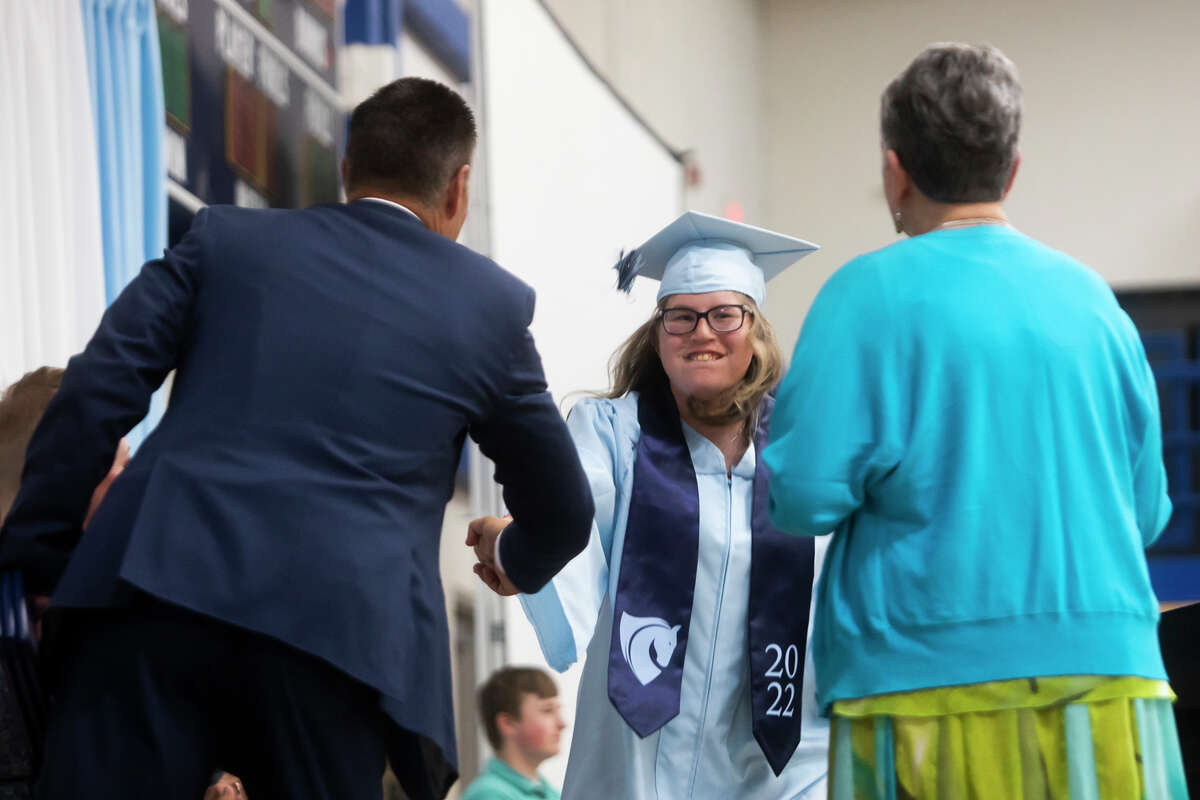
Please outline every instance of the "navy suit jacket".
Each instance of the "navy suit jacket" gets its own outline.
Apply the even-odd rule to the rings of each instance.
[[[200,212],[186,237],[159,260],[150,261],[111,306],[84,352],[74,357],[29,447],[21,488],[0,535],[0,565],[21,568],[31,589],[54,590],[55,606],[120,607],[134,587],[175,604],[281,640],[379,690],[384,710],[402,727],[431,741],[451,765],[456,762],[447,627],[438,561],[440,530],[465,436],[469,434],[492,460],[514,521],[502,538],[502,563],[519,589],[535,592],[587,543],[592,517],[592,499],[568,432],[547,390],[540,361],[528,329],[534,306],[533,290],[486,258],[425,229],[415,217],[386,204],[362,201],[297,210],[256,210],[216,206]],[[176,368],[167,414],[113,486],[82,537],[80,527],[93,489],[106,473],[120,438],[145,415],[151,395]]]

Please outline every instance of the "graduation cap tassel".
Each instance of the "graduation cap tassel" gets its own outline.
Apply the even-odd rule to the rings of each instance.
[[[642,259],[639,249],[635,248],[626,253],[623,249],[618,261],[613,267],[618,272],[617,289],[629,295],[634,279],[641,269],[642,265]]]

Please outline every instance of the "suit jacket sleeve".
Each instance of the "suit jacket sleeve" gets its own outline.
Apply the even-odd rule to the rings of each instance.
[[[594,634],[602,606],[609,589],[611,556],[617,526],[624,528],[629,498],[629,470],[621,461],[619,453],[628,450],[616,427],[616,414],[611,401],[585,397],[575,406],[566,420],[586,475],[595,505],[595,514],[587,547],[536,594],[522,594],[519,598],[526,616],[533,628],[548,665],[561,673],[581,658]]]
[[[86,350],[70,359],[59,390],[49,405],[27,449],[20,490],[0,532],[0,567],[22,569],[29,592],[52,592],[81,534],[81,526],[93,491],[110,468],[119,440],[146,414],[152,394],[175,366],[191,313],[208,210],[201,210],[184,240],[160,259],[149,261],[106,311]]]
[[[588,484],[565,423],[547,389],[539,355],[527,327],[532,318],[534,298],[530,289],[527,298],[526,325],[516,343],[509,364],[510,383],[490,417],[472,426],[471,435],[486,456],[496,464],[495,479],[502,485],[504,501],[514,519],[501,536],[501,556],[507,576],[520,591],[531,594],[542,588],[560,569],[587,545],[592,523],[593,503]]]

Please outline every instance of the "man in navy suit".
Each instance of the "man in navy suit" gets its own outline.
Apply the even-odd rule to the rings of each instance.
[[[447,626],[437,560],[441,521],[467,434],[492,458],[514,521],[504,531],[499,557],[513,586],[534,592],[586,545],[594,507],[572,443],[550,396],[529,330],[534,291],[490,261],[454,242],[465,220],[476,125],[460,96],[434,81],[404,79],[384,87],[352,112],[343,175],[349,203],[298,210],[249,210],[218,206],[201,211],[183,241],[147,265],[109,309],[85,351],[73,358],[28,450],[21,488],[0,535],[0,567],[21,568],[31,593],[52,591],[60,623],[54,650],[57,688],[39,797],[199,798],[215,765],[239,775],[254,798],[378,798],[385,754],[412,800],[442,797],[456,776]],[[81,535],[88,499],[111,463],[119,440],[146,412],[151,395],[172,369],[176,372],[167,414],[121,474]]]

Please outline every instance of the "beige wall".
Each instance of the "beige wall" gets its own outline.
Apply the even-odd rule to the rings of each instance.
[[[1003,49],[1018,64],[1025,93],[1021,170],[1007,206],[1014,224],[1025,232],[1088,263],[1115,286],[1200,285],[1200,95],[1195,84],[1200,74],[1200,3],[1190,0],[1130,3],[1125,0],[1010,0],[1004,3],[964,3],[959,0],[803,0],[764,0],[766,42],[767,224],[812,239],[825,247],[772,284],[771,314],[787,347],[795,340],[803,315],[821,284],[844,260],[894,240],[879,184],[878,97],[883,88],[927,43],[950,39],[991,43]]]
[[[466,489],[458,487],[444,514],[440,547],[440,565],[452,653],[451,664],[452,680],[455,687],[455,707],[457,744],[460,757],[460,769],[469,774],[489,754],[481,752],[473,765],[464,763],[466,754],[472,751],[478,752],[478,717],[473,695],[465,702],[459,689],[462,669],[475,667],[460,663],[454,645],[462,633],[458,628],[455,610],[458,603],[474,604],[478,580],[472,571],[476,561],[473,551],[464,545],[467,526],[473,517]],[[446,800],[455,800],[465,787],[459,781]],[[478,684],[487,677],[475,675],[474,683]],[[476,619],[476,624],[484,624],[484,620]]]
[[[587,57],[644,119],[676,149],[694,151],[701,173],[701,184],[686,190],[687,206],[707,213],[724,214],[729,202],[741,204],[748,222],[760,220],[765,212],[763,84],[760,77],[765,59],[759,2],[752,0],[550,0],[546,3]]]
[[[786,349],[790,349],[815,292],[834,269],[856,254],[893,242],[878,177],[878,97],[884,85],[928,43],[949,39],[993,43],[1007,52],[1020,68],[1026,99],[1022,168],[1007,207],[1018,228],[1087,262],[1115,286],[1164,286],[1200,283],[1200,131],[1200,4],[1194,0],[1010,0],[1004,4],[954,0],[628,0],[546,0],[590,60],[652,125],[677,148],[695,148],[704,182],[686,194],[689,207],[721,215],[731,200],[744,205],[745,220],[814,240],[825,248],[773,282],[767,308]]]

